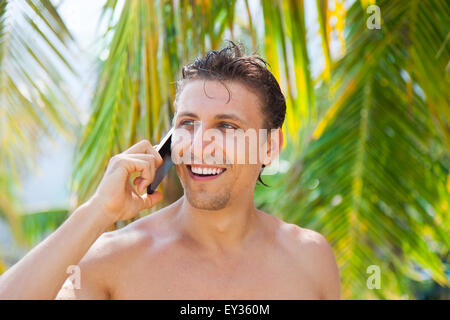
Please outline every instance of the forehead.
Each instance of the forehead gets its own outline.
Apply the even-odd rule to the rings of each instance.
[[[206,80],[194,80],[186,83],[179,97],[177,107],[177,114],[184,112],[191,112],[196,114],[202,118],[212,118],[218,114],[233,114],[238,116],[247,123],[249,127],[261,127],[263,122],[263,118],[261,110],[260,101],[259,97],[254,93],[246,88],[243,84],[236,82],[225,81],[226,88],[220,81]]]

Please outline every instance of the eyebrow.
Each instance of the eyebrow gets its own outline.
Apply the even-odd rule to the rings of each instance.
[[[232,114],[218,114],[213,118],[216,120],[233,120],[242,124],[246,123],[241,119],[241,118],[236,115]],[[190,112],[183,112],[179,114],[178,113],[178,117],[183,117],[183,116],[195,118],[199,118],[197,114]]]

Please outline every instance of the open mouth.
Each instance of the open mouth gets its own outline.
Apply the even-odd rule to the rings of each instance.
[[[188,165],[186,166],[191,177],[195,180],[210,180],[215,179],[224,173],[227,170],[224,168],[207,168],[199,166],[194,166]]]

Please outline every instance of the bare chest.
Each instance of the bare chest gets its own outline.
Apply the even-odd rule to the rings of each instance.
[[[238,299],[319,299],[318,293],[313,280],[292,260],[287,257],[275,252],[271,255],[248,254],[235,259],[219,261],[214,261],[189,253],[176,250],[171,251],[166,250],[149,255],[145,255],[138,261],[130,262],[126,268],[122,268],[115,280],[112,298],[117,299],[199,299],[203,300]]]

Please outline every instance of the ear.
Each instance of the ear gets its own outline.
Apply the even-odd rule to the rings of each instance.
[[[271,129],[270,133],[268,135],[267,147],[267,151],[265,155],[265,159],[262,163],[266,166],[270,165],[279,155],[284,142],[282,128],[279,128],[275,129]]]

